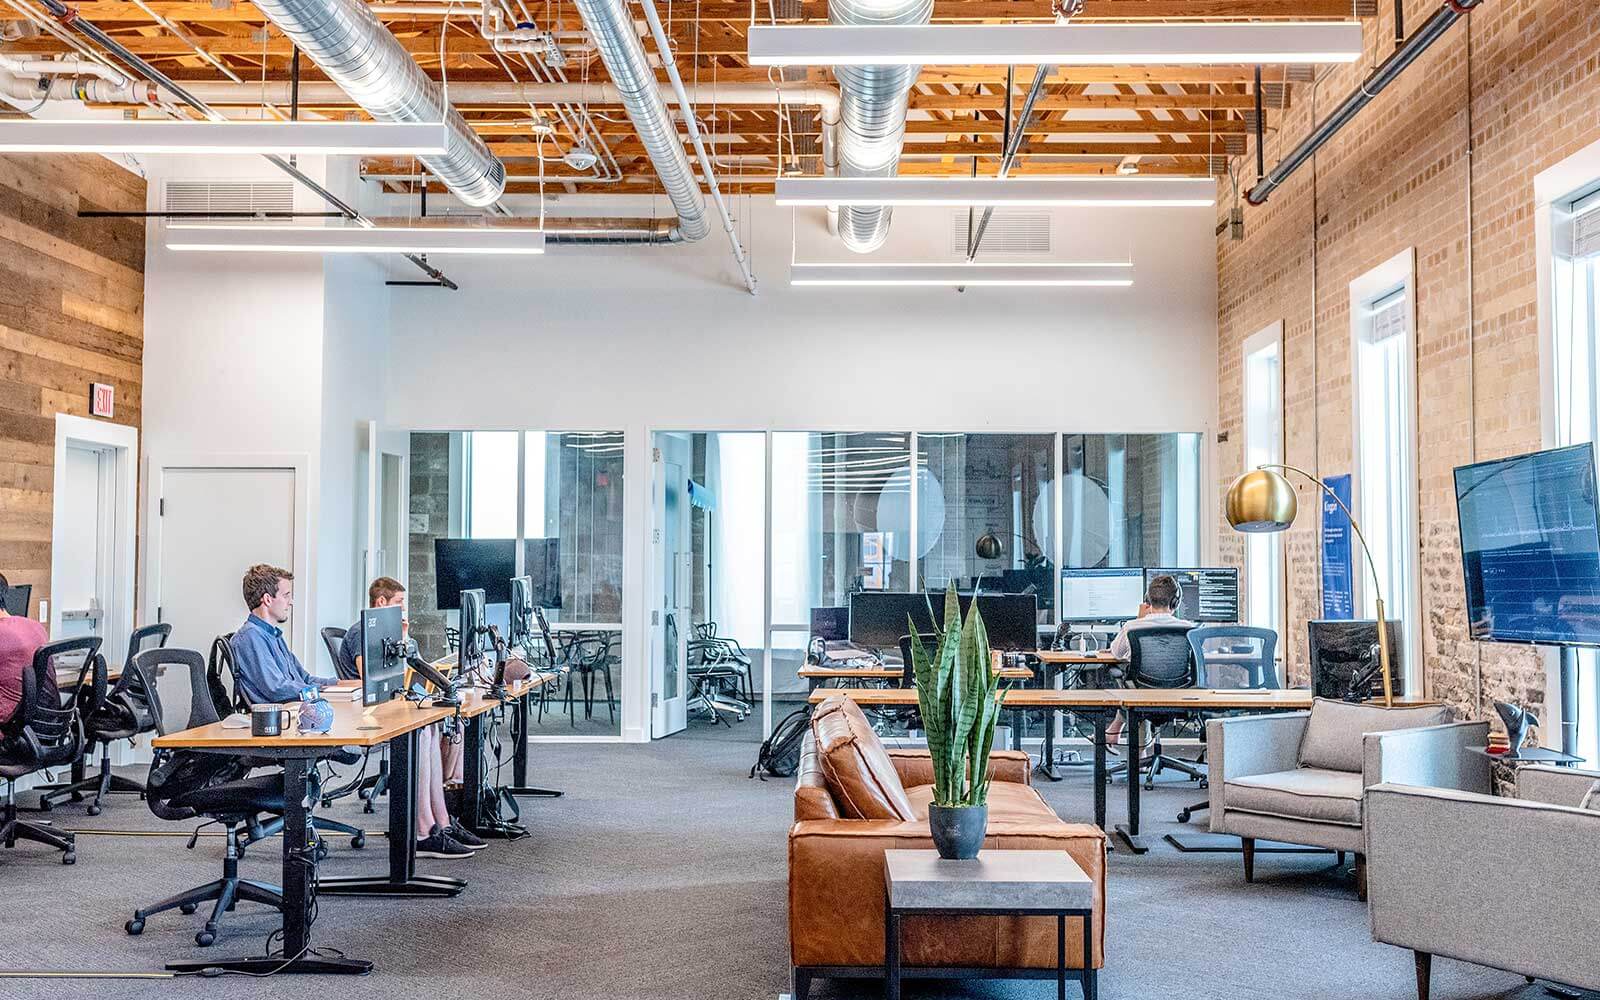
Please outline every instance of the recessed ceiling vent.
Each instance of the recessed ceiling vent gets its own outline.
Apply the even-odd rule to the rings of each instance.
[[[286,213],[294,211],[293,181],[174,181],[165,182],[165,210],[176,213],[203,213],[217,219],[227,219],[234,213]]]
[[[1050,213],[996,210],[985,231],[979,257],[994,255],[1047,255],[1052,251]],[[951,253],[965,258],[969,239],[969,216],[966,209],[951,213]],[[971,221],[974,226],[982,214],[980,209],[975,212]]]

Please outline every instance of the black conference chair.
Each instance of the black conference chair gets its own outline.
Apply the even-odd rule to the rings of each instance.
[[[334,802],[351,794],[357,794],[364,802],[363,811],[368,814],[375,812],[374,799],[387,793],[389,778],[387,743],[379,751],[379,763],[377,773],[360,778],[325,794],[321,801],[325,808]],[[345,663],[340,655],[343,641],[348,630],[334,626],[320,628],[320,633],[337,676],[342,680],[360,680],[360,672]],[[364,755],[369,761],[373,751],[369,748]]]
[[[1195,662],[1197,686],[1212,689],[1275,689],[1280,687],[1276,663],[1277,632],[1270,629],[1238,625],[1199,626],[1189,631],[1187,638]],[[1209,798],[1182,808],[1177,815],[1178,822],[1187,823],[1194,814],[1209,810]],[[1199,760],[1206,761],[1206,750],[1203,746]],[[1209,781],[1202,779],[1201,786],[1206,787]]]
[[[5,726],[6,737],[0,741],[0,776],[8,784],[4,809],[0,816],[0,844],[11,849],[19,839],[44,844],[63,852],[62,864],[75,864],[75,835],[54,829],[48,824],[20,820],[15,800],[15,780],[47,768],[69,766],[82,757],[84,742],[80,710],[86,698],[92,698],[96,677],[101,691],[105,691],[105,662],[97,653],[102,640],[93,636],[60,640],[42,645],[35,653],[30,667],[22,676],[22,696],[12,720]],[[82,653],[84,657],[75,686],[64,700],[59,696],[55,678],[56,658]]]
[[[592,719],[594,705],[596,674],[603,675],[607,704],[611,721],[615,723],[615,702],[611,669],[611,638],[606,632],[572,632],[564,654],[568,671],[565,692],[565,705],[572,727],[576,726],[576,709],[573,697],[573,676],[578,675],[583,697],[586,720]],[[692,665],[688,671],[693,674]]]
[[[160,703],[155,676],[146,676],[134,663],[134,657],[144,649],[164,647],[172,631],[171,624],[161,623],[135,629],[129,639],[127,661],[116,682],[105,693],[96,693],[94,710],[83,715],[87,751],[91,753],[97,744],[101,750],[99,775],[79,778],[69,783],[45,786],[40,808],[47,811],[64,797],[78,803],[91,789],[95,795],[87,808],[88,815],[99,815],[105,797],[114,792],[144,795],[145,787],[140,781],[113,774],[110,760],[111,746],[117,740],[134,738],[159,731],[162,707]]]
[[[174,908],[191,915],[205,902],[215,901],[211,914],[194,939],[202,947],[214,944],[222,917],[240,901],[261,903],[282,910],[283,896],[279,887],[239,877],[239,862],[248,843],[263,839],[280,827],[285,807],[282,772],[250,776],[249,772],[258,761],[241,756],[157,750],[147,781],[147,801],[153,814],[165,820],[181,821],[203,816],[224,826],[226,842],[222,877],[137,910],[124,928],[131,935],[141,934],[148,917]],[[187,670],[192,690],[189,728],[211,724],[220,720],[207,680],[208,664],[197,651],[165,648],[141,652],[134,660],[150,673],[164,663]],[[263,813],[274,815],[274,823],[263,823]]]
[[[1136,688],[1187,688],[1195,686],[1196,678],[1193,656],[1187,637],[1193,625],[1160,625],[1129,630],[1130,656],[1124,674],[1125,685]],[[1189,761],[1162,752],[1160,729],[1165,722],[1186,717],[1187,712],[1145,716],[1152,729],[1151,755],[1138,763],[1141,771],[1147,766],[1145,788],[1153,788],[1154,779],[1165,769],[1176,770],[1197,781],[1205,778],[1205,772]],[[1132,748],[1136,739],[1142,744],[1142,734],[1130,733],[1130,761],[1136,752]],[[1137,780],[1137,774],[1129,772],[1129,780]]]

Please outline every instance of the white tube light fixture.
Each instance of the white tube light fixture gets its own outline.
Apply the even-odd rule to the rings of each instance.
[[[406,227],[310,226],[167,224],[165,244],[169,250],[220,252],[429,254],[523,255],[545,253],[544,230],[503,226],[426,226]]]
[[[398,155],[437,154],[446,152],[448,133],[443,123],[335,122],[255,122],[83,120],[38,120],[25,118],[0,122],[0,153],[116,153]]]
[[[791,206],[880,205],[891,206],[1031,206],[1072,207],[1209,207],[1215,205],[1216,183],[1212,178],[1116,176],[1089,176],[1045,179],[984,177],[943,179],[909,176],[863,178],[837,177],[777,178],[775,188],[776,204]]]
[[[748,57],[753,66],[826,65],[1112,65],[1307,64],[1355,62],[1362,55],[1362,26],[1353,22],[1239,22],[1213,23],[848,25],[756,25],[748,31]]]
[[[806,287],[870,286],[931,287],[1131,287],[1133,283],[1131,264],[1127,263],[906,263],[792,264],[790,285]]]

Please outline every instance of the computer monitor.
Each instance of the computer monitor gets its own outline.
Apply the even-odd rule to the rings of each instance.
[[[437,610],[455,610],[459,608],[458,597],[463,590],[476,589],[484,591],[486,605],[510,604],[510,580],[516,575],[515,560],[516,542],[512,539],[459,539],[439,538],[434,541]],[[538,607],[557,608],[561,607],[561,592],[559,558],[559,539],[532,538],[524,540],[524,567],[531,584],[533,603]]]
[[[533,611],[534,611],[532,579],[525,575],[510,579],[508,631],[508,645],[514,649],[519,648],[525,649],[531,640],[534,629]]]
[[[826,641],[846,641],[849,637],[849,620],[850,610],[848,606],[841,607],[819,607],[811,609],[810,633],[812,638],[820,638]]]
[[[464,677],[477,668],[486,651],[487,629],[485,617],[485,595],[482,589],[468,589],[460,592],[458,605],[460,610],[458,658],[459,676]]]
[[[5,596],[5,610],[9,614],[21,617],[28,617],[32,584],[13,584],[8,587]]]
[[[1238,569],[1229,567],[1225,568],[1190,567],[1186,568],[1151,567],[1144,569],[1144,586],[1148,589],[1149,582],[1158,576],[1171,575],[1180,585],[1180,603],[1175,615],[1185,620],[1201,623],[1234,623],[1240,620]]]
[[[1144,593],[1144,571],[1137,567],[1124,568],[1062,569],[1062,621],[1070,623],[1119,622],[1137,617]]]
[[[364,706],[373,706],[387,701],[404,688],[405,648],[402,638],[402,607],[396,606],[364,609],[361,614],[363,637],[362,701]]]
[[[1331,699],[1345,699],[1350,691],[1352,676],[1358,671],[1370,671],[1373,678],[1369,689],[1382,694],[1382,680],[1375,670],[1373,656],[1379,639],[1376,619],[1360,620],[1312,620],[1308,622],[1310,661],[1310,677],[1314,696]],[[1397,696],[1405,692],[1401,622],[1388,619],[1386,626],[1389,647],[1392,690]]]
[[[900,636],[912,634],[910,627],[914,622],[917,634],[934,634],[942,629],[945,597],[943,593],[869,592],[851,594],[849,616],[849,639],[861,645],[886,650],[897,649]],[[1037,649],[1037,596],[1032,594],[1007,595],[985,594],[977,598],[992,649],[1008,651],[1031,651]],[[973,598],[970,593],[958,597],[964,618]]]

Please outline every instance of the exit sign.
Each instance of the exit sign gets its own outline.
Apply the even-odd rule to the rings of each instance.
[[[97,417],[112,418],[114,411],[114,385],[94,383],[91,385],[90,402],[90,415]]]

